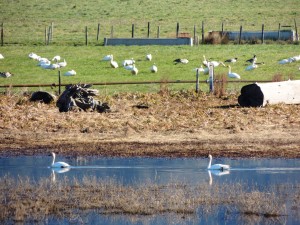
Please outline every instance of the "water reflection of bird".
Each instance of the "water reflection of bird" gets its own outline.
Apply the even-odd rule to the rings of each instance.
[[[210,170],[218,170],[222,171],[225,170],[229,170],[230,168],[230,166],[229,165],[221,164],[215,164],[211,165],[212,161],[212,157],[209,153],[209,163],[207,169]]]
[[[55,172],[56,173],[64,173],[69,171],[70,170],[69,166],[68,168],[52,168],[52,175],[51,173],[52,182],[55,182],[56,180]]]
[[[216,170],[208,170],[209,180],[209,185],[212,185],[212,181],[213,181],[211,173],[212,174],[216,176],[221,176],[230,174],[229,170],[224,171]]]
[[[71,166],[67,163],[63,162],[55,162],[55,159],[56,155],[53,151],[52,154],[53,160],[51,166],[53,168],[66,168]]]

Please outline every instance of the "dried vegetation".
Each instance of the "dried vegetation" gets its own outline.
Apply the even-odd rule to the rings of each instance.
[[[103,114],[83,111],[60,113],[54,104],[47,105],[29,102],[27,95],[0,95],[0,130],[3,140],[0,144],[0,151],[2,155],[9,154],[42,154],[47,149],[52,149],[66,154],[124,156],[168,156],[172,157],[181,156],[187,157],[196,156],[205,156],[210,150],[215,156],[246,157],[299,157],[300,137],[298,131],[300,127],[299,105],[274,105],[258,108],[242,108],[237,105],[237,94],[223,94],[224,87],[220,86],[216,95],[201,93],[197,94],[193,91],[170,92],[166,87],[158,93],[145,93],[118,94],[111,96],[100,96],[98,100],[108,102],[113,112]]]
[[[1,206],[0,221],[4,222],[15,221],[42,221],[49,216],[54,216],[60,218],[74,218],[73,213],[78,214],[95,210],[99,213],[104,214],[148,215],[173,213],[186,215],[200,213],[204,216],[217,211],[220,205],[226,207],[229,213],[238,214],[243,217],[269,218],[276,219],[284,218],[288,213],[299,212],[299,186],[290,187],[290,185],[274,188],[267,191],[260,191],[256,186],[250,189],[240,183],[232,184],[215,184],[211,186],[208,184],[202,184],[192,185],[175,181],[165,185],[160,185],[153,183],[126,185],[121,184],[112,179],[104,180],[100,180],[94,177],[85,177],[81,180],[71,180],[65,179],[58,181],[47,179],[37,182],[27,179],[21,179],[15,180],[6,176],[0,179],[0,196]],[[287,208],[286,202],[292,202]]]

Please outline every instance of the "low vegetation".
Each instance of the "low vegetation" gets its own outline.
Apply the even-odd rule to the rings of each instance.
[[[161,185],[153,183],[130,185],[124,185],[111,179],[105,180],[100,180],[94,177],[85,177],[81,180],[76,179],[72,180],[66,179],[57,181],[50,179],[45,179],[38,182],[23,178],[16,180],[5,176],[0,179],[0,198],[1,206],[0,221],[4,222],[29,221],[43,221],[49,216],[54,216],[67,219],[72,217],[73,212],[80,213],[91,210],[97,210],[98,213],[109,214],[152,215],[173,213],[186,215],[191,214],[196,214],[199,210],[208,215],[216,210],[220,206],[225,206],[229,213],[237,213],[241,216],[249,216],[261,218],[275,218],[280,221],[283,218],[298,210],[300,196],[299,187],[286,184],[279,187],[274,186],[270,190],[266,191],[259,190],[258,187],[247,188],[246,186],[240,183],[220,185],[214,183],[211,187],[207,184],[199,184],[193,185],[177,182]]]

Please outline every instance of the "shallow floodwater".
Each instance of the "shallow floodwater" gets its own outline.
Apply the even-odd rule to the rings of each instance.
[[[53,170],[49,167],[52,161],[52,157],[44,156],[32,157],[27,157],[16,157],[0,158],[0,177],[7,175],[11,177],[28,177],[37,181],[41,179],[49,178],[57,180],[67,177],[71,180],[74,178],[80,179],[86,176],[96,177],[100,179],[112,178],[117,181],[125,185],[137,184],[148,182],[160,184],[165,184],[171,182],[183,182],[191,184],[207,183],[213,185],[215,182],[219,184],[240,182],[250,187],[254,185],[265,190],[270,186],[285,184],[299,184],[300,180],[300,159],[240,159],[214,158],[212,163],[219,163],[228,164],[232,167],[230,171],[218,172],[208,172],[206,168],[208,163],[208,158],[181,158],[177,159],[155,158],[101,158],[97,157],[77,158],[66,158],[58,155],[56,161],[64,161],[71,165],[71,169],[63,169]],[[94,213],[90,213],[74,223],[101,224],[177,224],[224,224],[224,214],[214,215],[210,218],[203,220],[195,215],[188,216],[174,215],[140,216],[131,216],[121,215],[113,216]],[[300,223],[299,218],[295,220],[291,217],[287,217],[283,219],[285,224],[295,224]],[[241,224],[236,219],[230,217],[225,219],[227,224]],[[47,224],[65,223],[70,223],[66,221],[61,221],[54,218],[48,220]]]

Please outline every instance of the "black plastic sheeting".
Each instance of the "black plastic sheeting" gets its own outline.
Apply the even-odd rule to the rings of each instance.
[[[240,106],[245,107],[259,107],[263,105],[264,97],[263,92],[262,92],[260,87],[256,84],[248,84],[250,85],[243,86],[241,89],[241,94],[238,98],[238,102]]]

